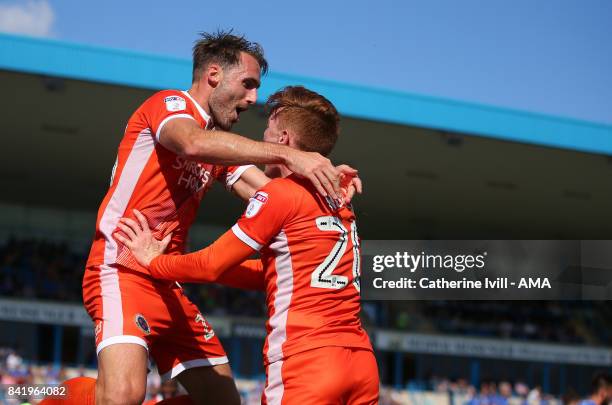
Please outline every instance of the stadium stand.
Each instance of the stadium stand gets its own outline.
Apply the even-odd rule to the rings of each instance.
[[[467,335],[518,340],[556,342],[560,343],[604,345],[608,341],[610,332],[606,325],[612,324],[611,312],[608,306],[595,302],[581,302],[477,301],[425,301],[421,302],[381,302],[365,304],[364,322],[373,326],[420,332]],[[81,281],[86,252],[72,251],[67,244],[31,239],[9,239],[0,249],[0,295],[7,297],[45,299],[81,303]],[[259,292],[230,289],[215,285],[186,285],[185,291],[204,313],[214,316],[232,315],[259,318],[265,317],[264,294]]]
[[[610,312],[606,303],[584,302],[470,302],[441,301],[404,302],[364,302],[362,316],[367,328],[433,334],[445,336],[473,336],[512,341],[556,342],[575,345],[602,345],[609,333]],[[36,302],[74,303],[78,308],[81,304],[81,279],[86,253],[65,243],[31,238],[9,238],[0,248],[0,296]],[[384,383],[393,385],[384,387],[382,403],[392,404],[428,402],[434,404],[450,404],[466,403],[477,405],[485,402],[493,404],[523,404],[527,398],[540,398],[534,403],[547,404],[554,399],[536,387],[528,388],[526,384],[515,377],[516,381],[476,382],[470,380],[470,371],[466,366],[461,377],[437,377],[434,369],[424,377],[408,371],[408,375],[398,379],[395,359],[384,359],[388,352],[380,352],[379,359]],[[204,313],[214,317],[237,317],[248,322],[238,333],[242,339],[230,338],[223,341],[234,348],[238,347],[242,357],[236,367],[240,380],[240,391],[245,403],[258,403],[261,390],[261,372],[258,355],[251,354],[260,351],[263,334],[256,328],[249,329],[249,325],[262,325],[265,314],[263,293],[229,289],[214,285],[187,285],[185,290]],[[76,375],[95,375],[95,369],[83,368],[95,366],[95,357],[92,352],[79,365],[73,361],[50,364],[43,359],[26,361],[18,353],[19,347],[13,346],[0,350],[2,384],[44,382],[54,383]],[[160,391],[159,380],[155,373],[150,373],[149,393],[151,398]],[[507,391],[510,383],[512,399],[505,402],[498,397]],[[251,352],[247,356],[244,341]]]
[[[543,394],[540,387],[529,387],[520,381],[514,384],[506,381],[497,382],[489,381],[483,382],[479,390],[463,379],[453,381],[433,377],[428,383],[426,388],[413,386],[409,389],[395,389],[388,387],[382,387],[381,392],[380,405],[420,404],[443,405],[461,404],[480,405],[487,403],[494,405],[556,405],[560,402],[552,396]],[[0,405],[15,405],[27,401],[33,404],[37,403],[36,397],[13,399],[8,399],[5,387],[10,384],[57,384],[67,379],[79,376],[96,377],[96,369],[65,367],[58,368],[51,365],[34,365],[25,360],[12,348],[0,347],[0,385]],[[238,378],[237,383],[243,404],[248,405],[259,404],[263,383],[262,379],[244,379]],[[153,372],[148,375],[146,401],[161,399],[162,384],[157,373]],[[179,385],[176,394],[185,393]]]
[[[30,298],[78,303],[82,302],[81,293],[82,274],[86,258],[86,252],[74,252],[67,244],[31,239],[10,239],[0,247],[0,295],[5,297]],[[263,293],[228,289],[212,285],[207,286],[187,286],[186,291],[205,313],[213,315],[236,315],[258,317],[265,317],[265,308],[263,302]]]

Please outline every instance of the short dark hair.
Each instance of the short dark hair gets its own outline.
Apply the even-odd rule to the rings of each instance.
[[[265,104],[265,108],[269,116],[276,115],[281,127],[289,127],[299,135],[295,142],[300,150],[317,152],[326,157],[331,152],[338,138],[339,132],[339,115],[333,104],[323,96],[302,86],[288,86],[278,91],[270,96]]]
[[[259,64],[263,76],[268,72],[268,63],[265,58],[263,49],[261,45],[255,42],[251,42],[246,39],[244,35],[233,35],[232,30],[227,31],[219,30],[213,33],[208,33],[204,32],[200,33],[200,39],[196,41],[193,47],[193,59],[192,82],[195,82],[203,69],[212,63],[217,63],[224,67],[238,65],[240,62],[240,53],[244,52],[254,57]]]
[[[605,372],[597,372],[593,377],[591,387],[591,394],[595,394],[601,389],[612,387],[612,376]]]

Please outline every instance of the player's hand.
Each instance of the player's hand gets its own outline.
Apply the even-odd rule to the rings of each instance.
[[[319,193],[324,196],[329,196],[337,200],[341,195],[340,183],[341,171],[334,167],[329,159],[315,152],[306,152],[295,149],[291,149],[285,165],[290,170],[298,175],[306,178],[310,180],[316,188]]]
[[[343,164],[335,167],[341,172],[340,186],[343,197],[346,204],[350,203],[355,194],[362,194],[363,189],[361,180],[358,176],[358,172],[354,169],[347,165]]]
[[[148,225],[146,218],[138,210],[134,209],[133,212],[138,221],[128,218],[121,218],[117,226],[123,233],[115,232],[115,238],[128,247],[139,264],[147,268],[150,266],[150,262],[156,257],[163,254],[171,239],[172,235],[171,233],[165,236],[161,241],[153,237]]]

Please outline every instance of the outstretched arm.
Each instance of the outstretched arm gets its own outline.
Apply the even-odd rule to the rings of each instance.
[[[235,288],[264,291],[265,289],[265,284],[263,264],[260,259],[253,259],[251,260],[247,260],[234,267],[227,270],[220,275],[216,282],[219,284]]]
[[[176,118],[167,122],[162,128],[159,135],[159,142],[166,148],[187,159],[222,165],[265,164],[284,164],[293,172],[310,180],[323,196],[329,195],[334,198],[340,197],[340,176],[342,172],[333,166],[328,158],[314,152],[305,152],[279,144],[264,142],[258,142],[229,132],[204,130],[193,120],[187,118]]]
[[[237,238],[230,229],[207,248],[185,255],[160,255],[151,260],[149,267],[152,276],[159,279],[174,280],[182,282],[216,283],[224,272],[237,266],[254,253],[253,249]]]
[[[254,195],[256,191],[264,187],[270,180],[259,168],[254,166],[247,169],[232,186],[232,191],[246,202]],[[357,175],[357,172],[348,166],[343,164],[335,167],[341,172],[340,183],[340,193],[344,198],[345,203],[350,203],[355,194],[362,194],[362,185],[361,181]]]
[[[232,228],[211,245],[200,251],[183,256],[167,255],[161,256],[170,240],[171,235],[167,235],[160,242],[152,236],[146,219],[138,210],[133,210],[136,220],[122,217],[118,225],[119,231],[114,234],[115,238],[130,249],[135,259],[143,266],[150,269],[152,275],[157,278],[189,282],[217,282],[232,286],[247,288],[263,289],[263,274],[261,262],[244,261],[278,234],[285,223],[290,220],[296,209],[296,201],[295,194],[286,190],[292,183],[282,179],[278,179],[270,182],[254,196],[244,214]],[[247,271],[241,281],[241,269]]]
[[[153,278],[172,280],[183,282],[207,282],[212,283],[224,281],[229,284],[248,286],[258,286],[258,278],[262,280],[260,289],[263,289],[263,272],[258,276],[259,267],[252,264],[238,266],[256,251],[236,237],[230,229],[211,245],[199,251],[184,255],[162,255],[170,239],[170,235],[159,241],[152,236],[146,219],[139,211],[133,210],[138,222],[128,218],[121,218],[118,226],[122,233],[116,233],[115,237],[129,248],[138,262],[149,269]],[[243,270],[247,270],[245,277],[249,277],[244,284],[238,280]],[[224,273],[231,269],[233,270],[223,278]]]

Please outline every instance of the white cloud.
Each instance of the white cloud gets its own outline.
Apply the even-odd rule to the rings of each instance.
[[[30,0],[9,4],[0,4],[0,31],[13,33],[47,37],[53,35],[53,25],[55,18],[53,10],[47,0]]]

